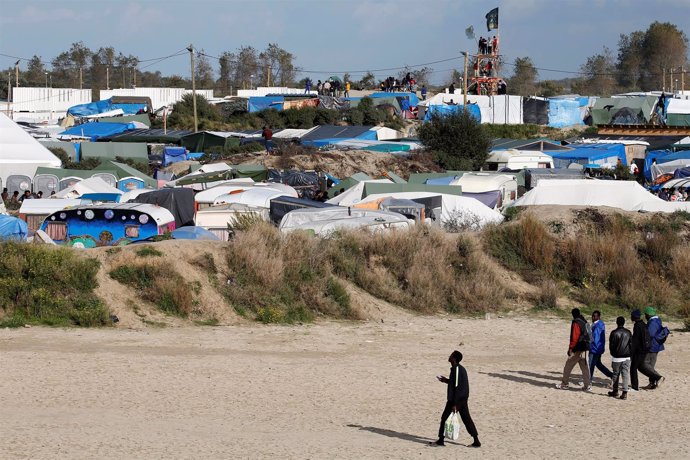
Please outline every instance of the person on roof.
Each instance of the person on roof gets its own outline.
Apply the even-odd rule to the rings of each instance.
[[[426,100],[427,94],[427,89],[425,85],[423,85],[421,89],[421,94],[422,100]]]
[[[311,89],[311,85],[312,83],[310,79],[311,78],[307,78],[305,82],[305,94],[310,94]]]
[[[494,36],[493,39],[493,51],[496,56],[498,53],[498,47],[499,41],[498,36]]]
[[[349,81],[345,81],[344,97],[350,97],[350,91],[351,85]]]
[[[454,94],[455,92],[455,88],[454,83],[451,83],[451,84],[448,89],[449,94]]]
[[[570,339],[567,353],[568,358],[565,364],[561,383],[555,385],[557,389],[567,389],[570,374],[575,364],[578,364],[582,373],[584,384],[583,390],[587,392],[591,392],[591,382],[589,373],[587,367],[587,362],[585,358],[586,353],[589,348],[589,344],[590,338],[587,329],[587,325],[586,321],[578,308],[574,308],[571,312],[573,319],[571,325]]]

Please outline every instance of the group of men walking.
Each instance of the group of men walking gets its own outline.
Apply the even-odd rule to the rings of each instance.
[[[658,353],[664,350],[664,343],[668,334],[668,329],[664,327],[654,308],[648,306],[644,311],[646,323],[641,320],[642,312],[635,310],[631,313],[631,319],[634,323],[633,332],[625,327],[625,317],[619,316],[616,321],[617,328],[609,335],[609,349],[612,359],[612,372],[602,363],[601,358],[605,351],[606,339],[605,325],[598,310],[592,313],[592,325],[588,324],[578,308],[571,311],[573,317],[568,350],[568,358],[564,367],[561,383],[555,385],[559,389],[567,389],[571,371],[577,363],[580,367],[584,383],[583,389],[588,392],[592,389],[592,380],[595,368],[599,369],[605,376],[611,379],[611,390],[607,395],[625,400],[629,390],[639,391],[638,371],[649,379],[649,384],[641,388],[647,390],[655,390],[665,379],[655,370]],[[622,391],[619,396],[619,381],[622,376]],[[589,351],[589,367],[585,357]]]

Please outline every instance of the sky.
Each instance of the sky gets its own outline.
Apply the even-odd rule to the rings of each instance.
[[[690,36],[690,0],[312,0],[148,0],[144,1],[110,0],[4,0],[0,22],[0,54],[28,58],[36,54],[47,62],[78,40],[93,50],[106,45],[144,60],[174,54],[191,44],[213,56],[248,45],[263,51],[272,42],[296,56],[295,64],[304,70],[299,77],[310,76],[314,81],[347,72],[357,81],[369,69],[380,79],[397,74],[396,68],[428,66],[434,68],[432,83],[443,84],[449,81],[452,70],[462,68],[461,50],[476,51],[476,42],[465,37],[465,28],[473,26],[477,37],[487,34],[485,14],[494,7],[499,7],[501,52],[509,63],[520,57],[529,56],[537,68],[576,72],[588,57],[601,51],[604,45],[615,51],[620,34],[646,29],[653,21],[672,22]],[[181,55],[152,64],[143,62],[139,70],[159,70],[164,74],[189,75],[188,55]],[[557,79],[577,75],[540,69],[539,79]],[[0,69],[14,66],[15,58],[0,55]],[[509,76],[513,69],[507,64],[502,75]],[[212,63],[217,72],[217,60]]]

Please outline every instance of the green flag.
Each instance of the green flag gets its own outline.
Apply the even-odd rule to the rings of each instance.
[[[498,29],[499,25],[498,17],[499,11],[498,7],[493,9],[488,13],[486,14],[487,26],[488,31],[490,31],[494,29]]]

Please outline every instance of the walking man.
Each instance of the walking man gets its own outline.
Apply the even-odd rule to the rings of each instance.
[[[649,376],[649,384],[642,389],[654,390],[664,381],[664,377],[659,374],[655,369],[658,353],[665,349],[663,343],[659,341],[659,336],[663,326],[661,321],[652,306],[645,308],[644,312],[647,323],[647,327],[650,340],[650,348],[645,357],[644,366],[647,371],[651,376]]]
[[[631,353],[631,365],[630,369],[631,379],[631,388],[635,391],[639,391],[638,370],[651,379],[652,378],[647,371],[645,365],[645,359],[650,347],[649,334],[647,328],[641,318],[641,314],[640,310],[634,310],[631,314],[631,319],[634,323],[632,338]]]
[[[262,136],[264,139],[266,152],[269,153],[272,149],[272,135],[273,135],[272,131],[269,126],[264,126],[262,132]]]
[[[612,373],[601,361],[601,357],[605,350],[605,343],[606,339],[605,332],[605,323],[600,318],[600,311],[596,310],[592,314],[592,338],[589,350],[589,363],[590,379],[593,379],[593,375],[595,367],[601,371],[608,379],[612,378]]]
[[[574,308],[571,312],[573,319],[571,325],[570,340],[567,353],[568,358],[565,364],[561,383],[555,385],[557,389],[567,389],[570,375],[574,366],[578,364],[582,373],[584,385],[583,390],[587,392],[591,392],[591,382],[586,360],[585,358],[586,352],[589,348],[590,338],[588,333],[586,320],[582,316],[578,308]]]
[[[465,368],[459,364],[462,360],[463,356],[461,352],[456,350],[451,353],[448,360],[451,365],[451,369],[449,377],[438,376],[437,379],[447,385],[447,401],[441,419],[438,435],[438,440],[431,445],[444,446],[444,434],[445,422],[451,413],[459,411],[461,418],[466,429],[473,438],[472,447],[480,447],[481,444],[478,438],[478,432],[470,415],[468,407],[469,389],[468,376]]]
[[[630,374],[630,359],[631,353],[632,333],[624,327],[625,321],[625,317],[619,316],[616,320],[617,328],[611,332],[609,339],[609,350],[612,357],[612,366],[613,370],[612,377],[612,391],[607,392],[609,397],[618,397],[618,383],[621,375],[623,381],[622,386],[623,390],[620,399],[625,400],[627,397]]]

